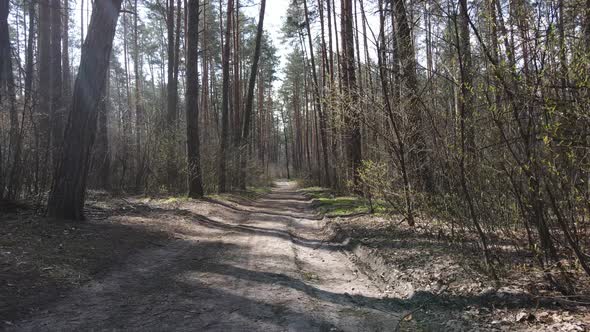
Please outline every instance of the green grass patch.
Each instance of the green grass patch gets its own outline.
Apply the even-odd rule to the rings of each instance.
[[[332,215],[345,215],[357,213],[363,213],[371,211],[369,207],[362,199],[356,197],[348,196],[341,196],[339,197],[322,197],[318,198],[319,204],[318,208],[321,213]]]
[[[225,200],[230,200],[233,198],[241,198],[245,199],[254,200],[259,198],[271,192],[271,187],[253,187],[249,186],[246,190],[237,190],[232,192],[226,193],[211,194],[206,196],[214,199]]]
[[[187,196],[172,196],[161,200],[162,205],[163,204],[170,204],[186,202],[190,200],[191,199]]]
[[[364,198],[356,196],[337,196],[334,192],[329,189],[320,187],[309,187],[300,189],[300,192],[313,199],[316,199],[318,211],[326,215],[341,216],[359,213],[369,213],[371,210],[371,206],[368,200]],[[384,202],[377,201],[373,201],[373,213],[378,214],[385,214],[387,210]]]
[[[333,192],[330,189],[321,187],[306,187],[298,190],[303,193],[307,196],[311,198],[315,198],[317,199],[322,198],[326,198],[335,196]]]

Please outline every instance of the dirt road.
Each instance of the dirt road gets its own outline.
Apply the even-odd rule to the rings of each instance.
[[[314,214],[309,201],[288,182],[278,182],[271,193],[259,200],[224,207],[234,213],[205,218],[196,208],[187,205],[175,211],[195,226],[196,231],[181,235],[175,240],[163,246],[145,251],[129,259],[127,264],[105,277],[70,293],[49,309],[25,321],[15,323],[11,328],[20,331],[108,330],[273,331],[393,331],[407,309],[393,301],[380,298],[382,293],[350,260],[340,243],[327,242],[322,238],[321,222]]]

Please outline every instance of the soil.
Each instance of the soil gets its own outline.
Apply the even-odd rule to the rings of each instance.
[[[362,247],[358,237],[343,222],[336,227],[315,213],[313,202],[297,191],[293,182],[277,182],[272,192],[257,199],[242,198],[193,200],[121,199],[100,197],[88,204],[88,220],[83,223],[66,223],[40,218],[28,211],[2,215],[0,241],[0,328],[9,331],[145,330],[270,331],[440,331],[499,330],[509,326],[472,318],[476,311],[485,317],[484,303],[460,296],[448,296],[432,290],[424,290],[408,281],[407,267],[401,268],[407,274],[393,275],[380,272],[389,262],[380,258],[385,249]],[[412,255],[403,248],[398,253],[406,256],[401,261],[410,262],[427,252],[419,248]],[[432,268],[428,264],[414,267],[416,273]]]
[[[420,221],[415,227],[409,228],[401,218],[386,218],[375,216],[360,216],[352,218],[337,218],[329,220],[328,227],[335,238],[346,238],[350,243],[350,251],[357,265],[374,277],[376,282],[389,297],[409,299],[423,299],[424,306],[416,313],[416,317],[435,315],[438,307],[449,308],[447,319],[452,326],[451,330],[458,329],[457,325],[466,320],[471,321],[471,328],[478,330],[513,331],[588,331],[590,327],[590,299],[586,296],[564,297],[555,290],[550,288],[540,272],[517,264],[522,258],[522,253],[503,252],[503,264],[496,266],[499,279],[494,281],[485,270],[480,250],[472,243],[450,242],[425,221]],[[584,286],[588,282],[581,275],[577,283]],[[580,294],[589,294],[581,290]]]

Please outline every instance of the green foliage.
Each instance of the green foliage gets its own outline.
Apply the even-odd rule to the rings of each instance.
[[[358,172],[360,183],[358,188],[354,188],[356,191],[361,192],[370,205],[374,205],[376,201],[381,203],[379,205],[387,207],[387,210],[404,214],[402,190],[403,187],[396,185],[395,177],[391,177],[389,168],[387,164],[383,162],[377,162],[370,160],[363,160],[361,167]]]

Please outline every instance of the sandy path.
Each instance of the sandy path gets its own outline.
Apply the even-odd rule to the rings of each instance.
[[[381,293],[362,272],[358,271],[341,249],[341,244],[323,242],[320,231],[321,223],[314,218],[308,201],[288,182],[279,182],[271,194],[247,206],[236,206],[245,211],[239,220],[224,220],[224,218],[194,219],[199,231],[172,242],[163,247],[142,252],[117,271],[69,294],[51,308],[26,321],[18,322],[12,329],[21,331],[116,330],[264,331],[392,331],[401,317],[402,308],[380,298]],[[188,207],[187,216],[199,214]]]

